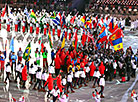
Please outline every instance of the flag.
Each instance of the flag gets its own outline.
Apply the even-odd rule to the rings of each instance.
[[[64,30],[61,38],[62,45],[61,43],[61,48],[62,50],[65,46],[65,32]]]
[[[109,26],[109,30],[111,33],[114,28],[114,22],[113,18],[112,18],[108,26]]]
[[[74,22],[76,18],[77,14],[78,16],[78,11],[75,15],[76,16],[74,16],[70,19],[70,23],[73,24],[74,24]]]
[[[31,46],[30,41],[26,48],[23,54],[23,59],[26,60],[29,58],[31,51]]]
[[[13,53],[14,51],[14,38],[12,38],[10,44],[10,48]]]
[[[6,10],[6,4],[5,7],[3,11],[2,12],[1,17],[4,17]]]
[[[80,20],[84,23],[85,23],[85,21],[86,17],[84,15]]]
[[[122,49],[123,49],[123,46],[122,37],[117,39],[112,41],[113,46],[115,51]]]
[[[43,52],[44,45],[41,38],[41,36],[38,41],[38,42],[40,45],[40,51],[38,52],[40,52],[44,53]]]
[[[123,31],[122,30],[118,28],[118,29],[115,30],[112,35],[109,36],[109,40],[112,46],[113,46],[112,41],[117,39],[121,37],[123,37]]]
[[[31,17],[35,19],[36,22],[37,18],[33,10],[32,9],[30,16]]]
[[[25,14],[26,14],[29,19],[29,14],[27,8],[25,6],[24,13]]]
[[[46,14],[42,16],[40,20],[41,22],[43,19],[46,15]]]
[[[53,19],[52,20],[56,25],[60,25],[60,16],[58,15]]]
[[[52,39],[51,38],[51,34],[50,29],[49,27],[48,34],[48,38],[51,49],[53,46]]]
[[[62,19],[61,23],[62,22],[61,24],[65,25],[66,23],[65,17],[65,13],[63,13]]]
[[[56,18],[56,13],[54,11],[51,17],[49,18],[54,19]]]

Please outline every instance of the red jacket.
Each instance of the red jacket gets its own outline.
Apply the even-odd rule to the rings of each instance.
[[[92,62],[90,66],[90,76],[93,76],[94,72],[96,68],[94,64],[94,62]]]
[[[99,65],[99,70],[101,75],[104,74],[105,66],[104,67],[103,63],[102,61],[100,67]]]
[[[59,77],[57,79],[57,87],[59,88],[60,92],[64,91],[61,89],[65,87],[62,86],[62,82],[59,74]]]
[[[48,89],[51,90],[53,89],[53,81],[57,79],[56,78],[52,78],[52,74],[51,76],[50,74],[47,80],[44,85],[45,87],[48,82]]]
[[[61,67],[61,61],[58,55],[55,59],[55,69],[60,69]]]
[[[27,75],[28,77],[27,71],[27,67],[26,64],[22,70],[22,80],[25,81],[27,80]]]
[[[71,62],[71,56],[69,54],[68,57],[66,64],[67,62],[67,66],[68,68]]]
[[[62,52],[60,59],[61,57],[61,65],[64,65],[65,61],[65,58],[66,56],[64,52]]]

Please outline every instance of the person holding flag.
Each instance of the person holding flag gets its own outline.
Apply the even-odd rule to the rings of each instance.
[[[29,70],[29,63],[31,56],[30,57],[31,49],[31,44],[30,41],[26,48],[23,54],[23,58],[25,61],[25,65],[27,65],[27,69]]]

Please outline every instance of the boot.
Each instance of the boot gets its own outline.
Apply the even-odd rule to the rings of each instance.
[[[81,88],[83,86],[81,85],[78,87]]]
[[[31,80],[29,83],[32,84],[33,84]]]
[[[92,87],[93,88],[95,88],[94,84]]]
[[[34,86],[33,90],[37,90]]]
[[[102,96],[101,94],[100,98],[104,98],[103,94]]]
[[[68,89],[67,92],[68,93],[69,93]]]
[[[89,85],[85,84],[84,84],[85,87]]]

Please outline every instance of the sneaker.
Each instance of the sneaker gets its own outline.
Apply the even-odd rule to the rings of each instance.
[[[75,86],[74,89],[77,89]]]
[[[76,92],[72,90],[71,93],[75,93]]]
[[[68,89],[67,92],[68,93],[69,93]]]

